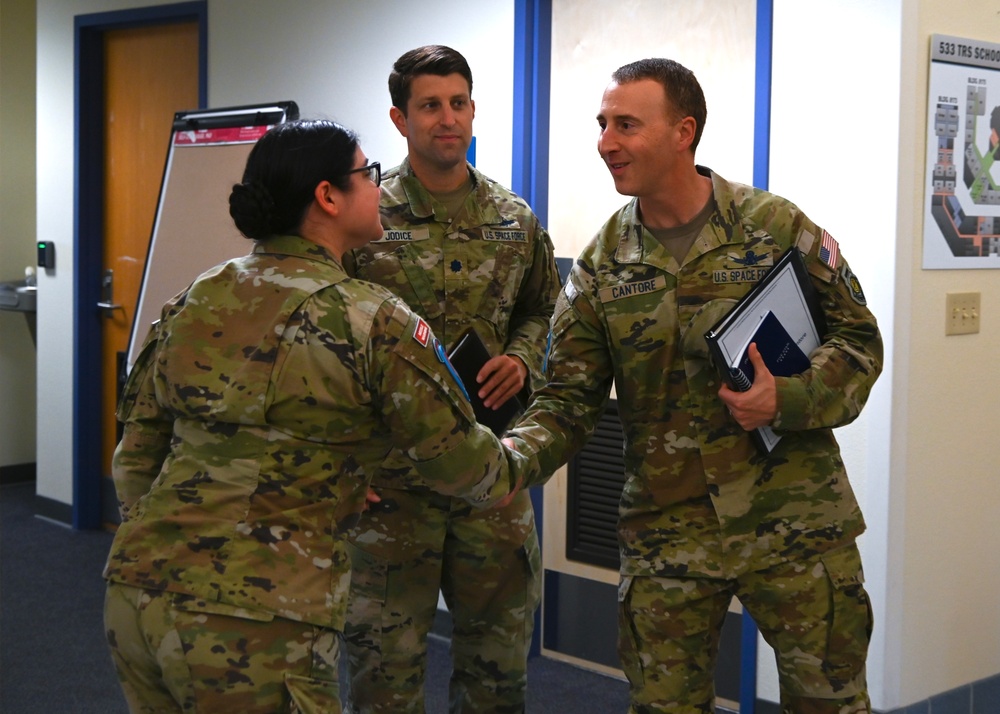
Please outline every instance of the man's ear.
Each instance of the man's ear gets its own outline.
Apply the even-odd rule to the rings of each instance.
[[[314,190],[314,197],[318,208],[327,214],[334,217],[338,216],[341,208],[341,192],[328,181],[323,181],[319,182]]]
[[[687,116],[680,120],[677,125],[678,139],[679,137],[678,149],[682,150],[689,149],[694,139],[697,128],[696,120],[692,116]]]
[[[392,106],[389,111],[390,118],[393,123],[399,132],[404,138],[408,138],[408,130],[407,119],[403,111],[396,106]]]

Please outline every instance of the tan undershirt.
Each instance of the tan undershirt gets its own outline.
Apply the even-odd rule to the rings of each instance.
[[[653,228],[643,225],[668,251],[675,259],[679,265],[683,264],[684,260],[715,208],[714,196],[712,196],[705,205],[691,221],[679,226],[668,228]]]
[[[446,209],[448,213],[448,217],[452,219],[456,218],[461,210],[467,197],[473,188],[472,175],[467,173],[466,181],[455,190],[446,192],[429,192],[435,201],[443,205]]]

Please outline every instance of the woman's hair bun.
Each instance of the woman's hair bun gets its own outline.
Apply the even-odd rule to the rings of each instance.
[[[268,189],[257,182],[234,184],[229,199],[230,214],[240,232],[248,238],[255,240],[260,240],[266,238],[275,232],[272,228],[274,213],[274,201]]]
[[[350,130],[334,122],[321,120],[299,120],[274,125],[251,149],[240,183],[234,186],[229,198],[230,214],[240,232],[250,239],[261,241],[277,235],[297,234],[315,197],[316,187],[323,181],[328,181],[342,191],[347,191],[351,184],[351,173],[357,150],[357,136]]]

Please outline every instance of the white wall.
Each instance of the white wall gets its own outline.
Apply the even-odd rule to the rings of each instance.
[[[619,3],[612,14],[601,0],[553,0],[552,65],[550,124],[549,228],[557,255],[575,258],[610,215],[630,199],[619,195],[597,150],[598,127],[596,117],[612,72],[623,64],[648,57],[673,58],[696,73],[705,93],[709,113],[696,160],[732,180],[752,183],[753,151],[755,0],[688,0],[683,3],[637,2]]]
[[[404,51],[426,43],[448,44],[465,54],[473,70],[478,166],[490,176],[509,186],[511,171],[514,0],[481,0],[461,3],[422,0],[419,13],[408,0],[371,0],[367,2],[312,0],[279,3],[268,0],[210,0],[208,7],[208,104],[215,107],[291,99],[298,103],[303,117],[336,119],[360,132],[365,153],[388,169],[405,156],[405,143],[390,123],[387,78],[393,61]],[[161,4],[132,0],[38,0],[37,132],[45,140],[38,142],[37,234],[57,243],[58,266],[53,276],[40,275],[38,317],[38,429],[47,433],[47,445],[59,444],[61,448],[38,449],[38,494],[67,504],[72,502],[73,377],[72,373],[74,270],[72,184],[74,93],[74,16]]]
[[[454,2],[443,0],[421,0],[418,11],[408,0],[369,0],[365,2],[312,0],[278,3],[268,0],[209,0],[209,104],[216,107],[259,101],[296,100],[303,118],[330,118],[358,130],[366,154],[386,169],[399,163],[406,153],[405,141],[390,123],[387,79],[393,63],[404,51],[425,44],[443,44],[455,48],[467,58],[473,73],[473,95],[476,105],[477,168],[509,187],[511,168],[514,0]]]
[[[887,670],[897,666],[899,640],[887,641],[887,634],[897,631],[899,591],[898,561],[890,558],[887,540],[894,525],[889,517],[891,496],[889,461],[893,367],[896,227],[896,184],[898,149],[901,0],[774,0],[770,189],[796,202],[814,220],[833,235],[862,284],[870,308],[878,320],[885,345],[885,368],[859,420],[835,432],[869,529],[859,542],[877,622],[867,670],[873,706],[882,710],[894,705],[895,697],[885,681]],[[760,691],[770,700],[778,699],[773,659],[769,648],[760,648]]]

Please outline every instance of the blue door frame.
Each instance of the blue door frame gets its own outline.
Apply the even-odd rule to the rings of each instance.
[[[75,206],[74,224],[75,268],[73,382],[74,386],[73,483],[72,524],[74,528],[97,528],[101,526],[102,503],[101,445],[102,441],[101,419],[95,417],[102,409],[101,381],[93,376],[100,374],[102,359],[102,316],[96,306],[100,299],[100,274],[103,262],[104,60],[104,35],[107,31],[160,24],[196,21],[199,28],[199,108],[205,107],[207,92],[207,1],[199,1],[82,15],[75,17],[75,86],[74,149],[76,173],[74,184]]]

